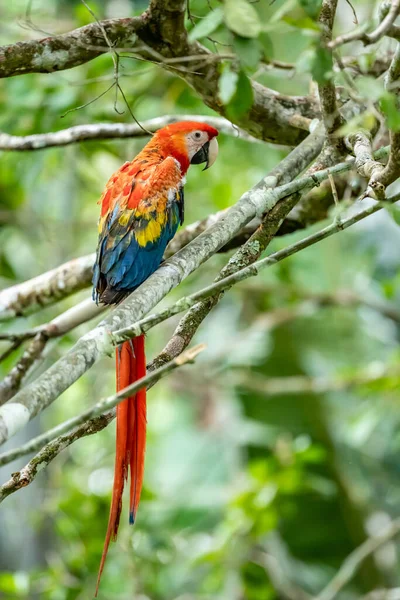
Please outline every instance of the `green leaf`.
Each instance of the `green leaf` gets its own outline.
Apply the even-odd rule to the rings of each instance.
[[[224,14],[222,7],[218,7],[210,12],[202,19],[201,19],[189,33],[188,37],[190,42],[202,38],[206,37],[216,30],[219,25],[223,22]]]
[[[222,103],[226,105],[230,102],[236,92],[239,76],[235,71],[232,71],[229,65],[226,65],[223,70],[218,82],[219,92],[219,97]]]
[[[396,132],[400,131],[400,112],[396,101],[396,97],[391,93],[387,92],[381,97],[380,106],[382,111],[385,115],[387,120],[387,125],[390,130]]]
[[[235,36],[233,43],[234,50],[240,59],[241,64],[246,67],[253,68],[257,67],[259,63],[261,56],[261,49],[260,44],[258,40],[246,38]]]
[[[364,111],[361,115],[357,115],[351,119],[348,120],[347,123],[338,129],[337,134],[341,136],[345,136],[355,132],[361,128],[370,131],[376,126],[376,118],[374,114],[370,111]]]
[[[249,79],[242,69],[239,73],[236,87],[236,91],[227,107],[227,117],[233,120],[241,117],[249,110],[253,102],[253,91],[251,83]]]
[[[297,18],[289,15],[285,15],[282,20],[289,25],[296,28],[306,30],[319,31],[318,24],[309,17],[307,16],[301,18]]]
[[[356,79],[355,82],[357,89],[361,95],[365,98],[370,100],[376,103],[385,93],[384,84],[382,80],[379,80],[372,77],[367,77],[363,76]]]
[[[321,47],[317,47],[315,52],[314,57],[311,68],[311,73],[313,78],[316,82],[321,84],[326,83],[332,71],[332,62],[330,53],[326,49]]]
[[[261,23],[258,14],[252,5],[245,0],[225,0],[224,6],[225,22],[228,28],[235,33],[246,38],[257,38],[261,31]]]
[[[264,57],[267,59],[272,58],[274,54],[272,41],[269,35],[265,32],[261,32],[261,33],[258,38],[262,48]]]
[[[317,17],[319,14],[321,8],[322,2],[322,0],[298,0],[299,3],[308,16],[313,19]]]

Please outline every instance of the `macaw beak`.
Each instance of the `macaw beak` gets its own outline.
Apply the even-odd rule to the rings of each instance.
[[[206,163],[206,165],[202,171],[206,170],[213,165],[218,155],[218,144],[217,140],[214,136],[210,141],[206,142],[200,149],[193,157],[190,164],[199,164]]]

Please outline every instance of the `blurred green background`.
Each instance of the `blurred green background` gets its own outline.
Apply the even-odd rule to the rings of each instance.
[[[162,381],[149,393],[148,432],[145,484],[137,525],[131,529],[124,509],[118,542],[110,548],[99,598],[154,600],[270,600],[289,597],[288,580],[297,599],[296,585],[314,595],[329,581],[349,552],[399,514],[400,491],[399,378],[393,377],[339,392],[268,395],[262,390],[269,378],[299,375],[336,379],[355,376],[361,370],[399,361],[399,324],[365,305],[343,307],[304,300],[304,294],[335,294],[344,288],[366,298],[398,304],[400,296],[400,230],[388,214],[379,214],[283,262],[231,290],[199,330],[195,340],[208,346],[197,362]],[[29,487],[6,499],[0,511],[0,597],[8,599],[81,600],[92,597],[107,523],[114,461],[114,424],[97,435],[80,440],[57,458]],[[26,153],[2,152],[0,163],[0,284],[2,289],[50,269],[74,257],[94,251],[97,241],[98,199],[109,176],[123,161],[133,158],[145,140],[84,142],[73,146]],[[63,114],[96,98],[112,81],[112,57],[106,55],[78,68],[49,75],[30,75],[3,80],[0,89],[0,130],[21,135],[54,130],[82,123],[132,121],[119,98],[120,115],[113,110],[113,91],[82,109]],[[289,150],[220,135],[220,157],[208,173],[192,167],[186,187],[186,225],[232,204],[284,157]],[[315,21],[309,15],[308,2],[261,1],[253,5],[264,23],[262,40],[271,58],[296,63],[297,72],[255,68],[247,74],[285,94],[307,94],[310,87],[310,67],[315,49]],[[121,84],[136,116],[140,120],[168,114],[212,114],[185,82],[155,66],[128,58],[121,61]],[[44,35],[26,24],[56,34],[92,22],[92,17],[79,1],[16,0],[0,5],[0,45]],[[77,413],[114,390],[114,360],[103,359],[7,445],[8,449]],[[396,544],[391,542],[365,564],[339,598],[358,598],[375,587],[400,587],[399,558]],[[169,296],[168,303],[211,282],[228,255],[216,255]],[[90,3],[99,18],[138,15],[147,3],[122,0]],[[87,296],[87,290],[33,316],[2,327],[18,331],[45,322]],[[92,326],[92,322],[51,343],[35,376],[49,366]],[[161,350],[177,324],[177,317],[152,330],[147,337],[148,358]],[[337,25],[348,30],[352,21],[351,7],[342,2]],[[190,7],[195,19],[210,12],[207,1],[195,0]],[[374,13],[372,3],[354,2],[360,21]],[[305,235],[304,231],[274,241],[270,250],[278,249]],[[0,469],[2,482],[27,461],[23,459]],[[15,354],[0,364],[0,377],[5,376],[19,355]],[[229,44],[229,32],[221,25],[212,38]]]

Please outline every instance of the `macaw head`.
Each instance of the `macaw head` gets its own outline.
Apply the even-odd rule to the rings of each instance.
[[[204,171],[212,166],[216,159],[218,154],[218,143],[216,137],[218,134],[218,130],[208,124],[192,121],[182,121],[167,126],[157,131],[153,139],[157,143],[171,156],[178,160],[181,166],[182,173],[185,174],[191,164],[200,164],[205,163]]]

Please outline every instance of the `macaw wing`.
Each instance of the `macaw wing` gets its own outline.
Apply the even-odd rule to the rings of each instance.
[[[122,265],[122,259],[124,254],[132,242],[135,223],[134,210],[127,210],[119,209],[118,205],[107,217],[104,221],[99,236],[96,259],[93,272],[94,298],[97,303],[108,286],[111,285],[109,273],[114,269],[116,264],[120,262],[120,268],[121,276],[126,270],[127,265]],[[132,260],[134,260],[134,253],[131,251]],[[121,225],[124,221],[129,227]]]
[[[159,266],[166,246],[175,233],[179,223],[183,221],[183,192],[181,175],[173,159],[169,158],[156,167],[144,173],[137,171],[136,176],[127,183],[118,178],[117,182],[120,194],[116,197],[111,193],[107,199],[107,187],[104,196],[108,204],[108,212],[103,215],[100,221],[100,232],[93,278],[95,300],[114,301],[116,297],[120,298],[140,285]],[[115,290],[126,291],[118,295],[114,294]],[[113,294],[104,293],[112,288]],[[168,188],[162,183],[169,183]]]

